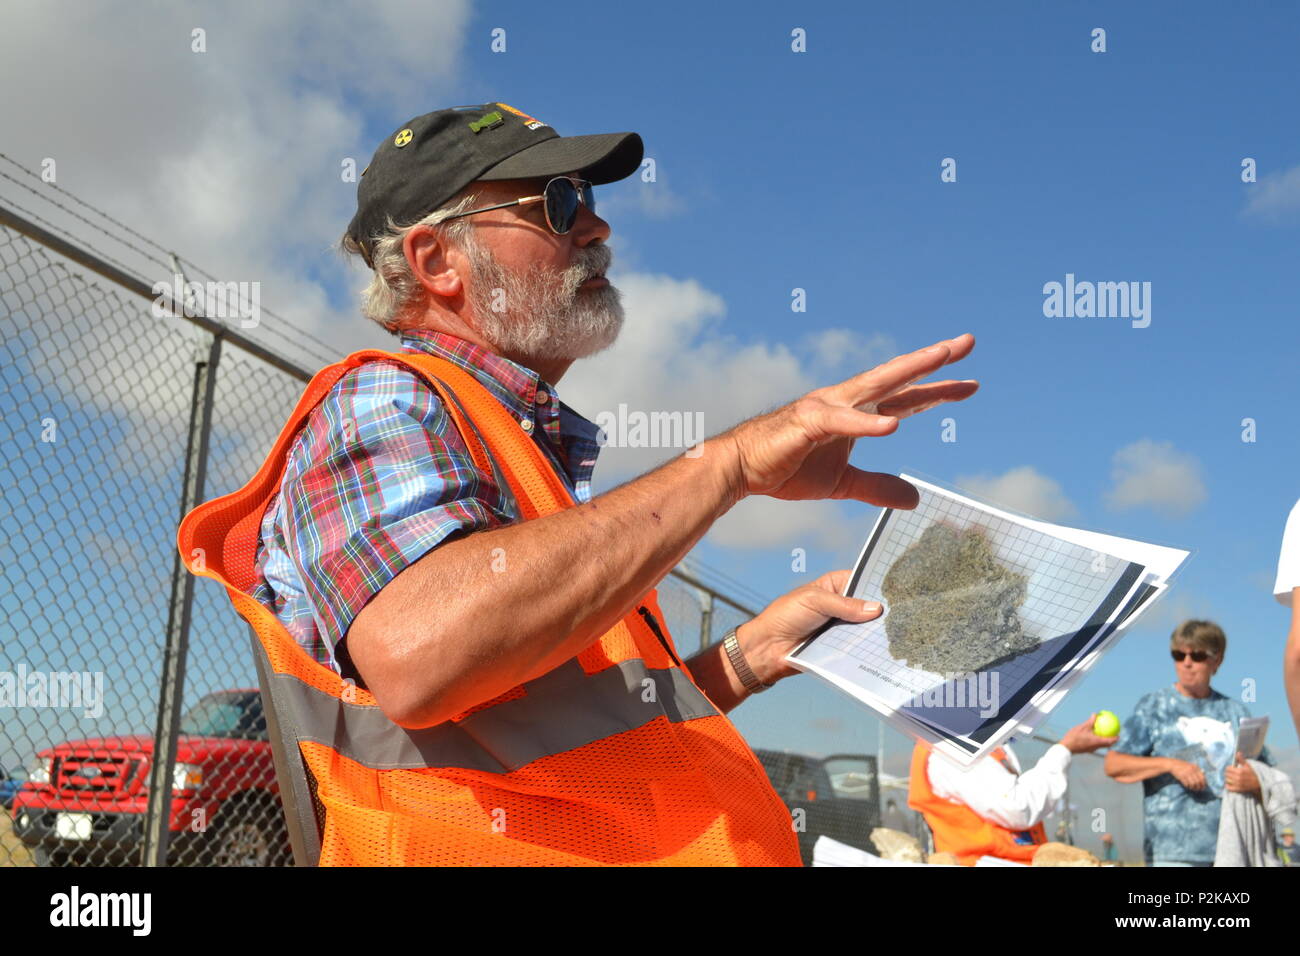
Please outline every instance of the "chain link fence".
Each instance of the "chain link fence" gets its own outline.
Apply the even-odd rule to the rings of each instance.
[[[120,265],[0,206],[0,305],[5,316],[0,351],[0,431],[7,451],[0,475],[7,530],[0,544],[4,633],[0,651],[0,756],[0,865],[292,865],[248,629],[216,586],[196,586],[175,555],[175,528],[192,503],[234,491],[255,472],[301,392],[309,372],[208,319],[155,318],[146,285]],[[806,861],[819,834],[871,850],[870,832],[882,822],[926,838],[925,827],[905,808],[910,742],[886,734],[861,706],[810,680],[789,682],[809,725],[790,728],[789,709],[759,696],[733,714],[790,810]],[[760,608],[680,567],[659,585],[659,601],[683,656],[716,642]],[[1068,840],[1104,806],[1123,856],[1141,859],[1131,813],[1099,777],[1099,760],[1074,775]],[[843,752],[842,739],[849,725],[855,752]]]
[[[182,510],[196,380],[211,358],[212,336],[181,321],[153,319],[148,301],[109,282],[91,281],[55,252],[8,228],[0,232],[0,292],[5,314],[0,408],[7,456],[0,482],[11,525],[4,543],[5,671],[13,677],[13,705],[0,709],[0,763],[22,787],[6,797],[8,830],[0,843],[0,864],[137,864],[154,857],[179,865],[286,862],[288,848],[247,632],[217,588],[194,589],[192,623],[182,660],[166,637],[175,630],[175,532]],[[229,348],[214,392],[207,497],[233,490],[256,468],[302,386],[289,375]],[[169,777],[168,798],[150,807],[151,781],[161,770]],[[166,839],[147,838],[151,817],[166,829]]]

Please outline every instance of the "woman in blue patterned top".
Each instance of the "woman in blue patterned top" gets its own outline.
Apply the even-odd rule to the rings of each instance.
[[[1148,866],[1211,866],[1214,861],[1223,791],[1260,794],[1259,780],[1235,749],[1240,719],[1251,715],[1245,705],[1214,690],[1209,682],[1222,664],[1226,650],[1226,636],[1219,626],[1210,621],[1190,620],[1178,625],[1171,638],[1171,652],[1175,663],[1176,681],[1171,685],[1143,696],[1121,728],[1120,738],[1105,757],[1106,774],[1122,783],[1144,783],[1144,852]],[[1266,747],[1258,759],[1272,766],[1273,761]]]

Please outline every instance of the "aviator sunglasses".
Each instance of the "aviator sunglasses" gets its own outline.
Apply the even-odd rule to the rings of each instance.
[[[444,221],[511,206],[543,201],[547,223],[554,234],[563,235],[570,231],[575,223],[580,203],[594,213],[595,203],[593,184],[585,180],[576,180],[565,177],[555,177],[546,184],[543,194],[523,197],[512,201],[471,210],[446,217]]]
[[[1193,661],[1197,663],[1205,662],[1211,656],[1208,652],[1202,651],[1197,651],[1187,652],[1179,650],[1171,650],[1171,656],[1175,662],[1182,662],[1185,656],[1190,656]]]

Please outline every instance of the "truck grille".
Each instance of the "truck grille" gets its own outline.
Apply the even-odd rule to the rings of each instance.
[[[139,758],[103,755],[86,752],[63,755],[56,760],[55,775],[56,786],[59,791],[88,795],[116,796],[126,794],[132,782],[137,778],[136,770],[141,762]]]

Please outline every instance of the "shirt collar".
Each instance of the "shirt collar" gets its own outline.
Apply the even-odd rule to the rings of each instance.
[[[472,374],[504,404],[516,419],[533,418],[539,388],[554,396],[554,389],[535,372],[507,358],[496,354],[477,344],[442,331],[429,329],[412,329],[401,332],[401,342],[405,349],[422,351],[447,359]]]
[[[508,410],[519,422],[530,421],[535,437],[544,437],[567,456],[576,443],[582,445],[582,461],[575,464],[589,475],[599,449],[599,427],[559,399],[554,387],[531,369],[460,337],[435,329],[409,329],[401,332],[401,345],[407,350],[422,351],[445,358],[474,375]],[[543,393],[547,401],[538,401]]]

